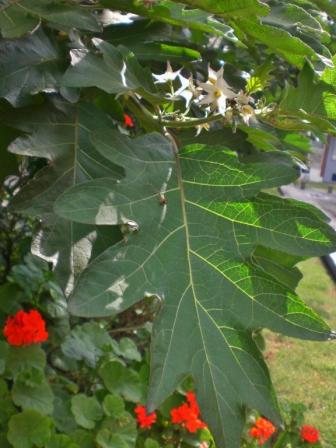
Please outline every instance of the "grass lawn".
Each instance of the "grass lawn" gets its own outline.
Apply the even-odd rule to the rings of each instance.
[[[271,373],[275,388],[281,398],[294,402],[304,403],[308,408],[306,415],[306,423],[314,425],[321,430],[321,437],[327,448],[336,448],[336,342],[320,342],[302,341],[275,334],[267,331],[265,334],[267,342],[266,357]],[[319,259],[312,259],[298,264],[304,275],[303,279],[300,283],[297,291],[301,298],[324,317],[332,329],[336,329],[336,288]]]

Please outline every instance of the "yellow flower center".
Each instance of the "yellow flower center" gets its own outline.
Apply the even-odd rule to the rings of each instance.
[[[220,89],[216,89],[214,92],[214,96],[218,98],[222,95],[222,91]]]
[[[242,113],[243,115],[247,115],[251,116],[254,115],[254,110],[251,106],[247,105],[243,105],[241,111],[242,109]]]

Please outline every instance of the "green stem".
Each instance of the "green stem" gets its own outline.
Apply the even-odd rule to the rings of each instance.
[[[221,114],[215,114],[207,117],[199,118],[189,118],[184,121],[176,120],[167,120],[163,119],[159,116],[153,116],[151,112],[137,99],[135,95],[131,94],[130,98],[137,107],[149,122],[156,126],[160,125],[167,128],[191,128],[200,125],[216,121],[224,119]]]
[[[196,126],[216,121],[221,120],[223,120],[223,116],[220,114],[215,114],[208,117],[197,119],[192,118],[185,121],[179,121],[167,120],[161,119],[160,124],[168,128],[185,128],[196,127]]]

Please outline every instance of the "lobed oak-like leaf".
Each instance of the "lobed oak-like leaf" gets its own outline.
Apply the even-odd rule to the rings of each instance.
[[[157,296],[162,304],[153,329],[151,377],[148,405],[149,410],[155,409],[173,391],[186,374],[191,373],[195,381],[202,412],[219,446],[238,448],[244,420],[244,406],[255,408],[275,422],[279,422],[278,410],[267,368],[252,336],[254,330],[263,327],[291,336],[322,341],[330,337],[330,329],[317,314],[307,307],[294,292],[299,276],[293,265],[302,256],[318,255],[332,251],[336,244],[335,232],[325,223],[325,217],[313,207],[260,192],[261,189],[288,183],[296,177],[296,170],[288,164],[287,157],[275,164],[269,160],[246,164],[239,162],[236,154],[222,146],[190,145],[175,155],[169,142],[157,133],[131,140],[107,129],[93,136],[93,142],[97,150],[112,162],[123,167],[126,174],[117,184],[107,177],[90,181],[69,189],[56,200],[55,212],[64,218],[90,224],[118,224],[137,223],[138,231],[129,234],[127,239],[108,249],[95,259],[81,275],[69,303],[70,312],[85,317],[107,316],[123,310],[146,296]],[[280,251],[290,254],[283,257]]]
[[[8,150],[14,154],[46,158],[48,162],[15,198],[16,209],[42,220],[42,226],[36,233],[33,239],[32,250],[35,255],[53,263],[58,280],[67,293],[71,291],[76,276],[84,269],[90,258],[95,256],[107,245],[114,244],[121,236],[118,228],[107,228],[80,224],[57,217],[53,212],[53,204],[57,197],[69,187],[91,179],[103,176],[116,179],[121,176],[121,170],[99,154],[90,142],[90,133],[102,127],[114,125],[104,114],[88,104],[81,104],[71,106],[58,101],[55,107],[49,105],[38,109],[28,108],[8,119],[13,126],[28,134],[14,140]]]

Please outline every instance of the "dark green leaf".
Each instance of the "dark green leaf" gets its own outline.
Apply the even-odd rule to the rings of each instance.
[[[71,438],[78,444],[80,448],[96,448],[95,437],[95,435],[90,432],[83,430],[78,430],[72,433],[71,434]]]
[[[71,66],[67,71],[64,76],[62,84],[67,87],[88,87],[95,86],[109,93],[125,93],[135,91],[139,93],[143,96],[153,101],[158,100],[150,71],[141,67],[134,55],[127,48],[120,46],[116,47],[98,38],[95,38],[91,41],[99,52],[99,54],[80,49],[72,51],[72,62]]]
[[[288,86],[283,99],[280,104],[280,112],[290,117],[294,117],[298,120],[303,121],[303,125],[310,129],[314,126],[321,130],[325,130],[325,132],[336,132],[335,126],[329,120],[336,120],[336,93],[332,86],[322,81],[314,81],[314,72],[307,63],[300,74],[297,87]],[[310,92],[309,96],[306,92]]]
[[[110,417],[119,417],[123,414],[125,410],[125,406],[124,401],[119,395],[113,394],[109,394],[105,396],[103,403],[103,408],[106,415]]]
[[[10,346],[8,354],[6,366],[6,370],[11,376],[15,378],[18,374],[27,369],[34,368],[41,371],[44,370],[46,363],[46,354],[39,345],[29,345],[31,346],[21,347]]]
[[[5,370],[6,362],[8,354],[8,350],[9,348],[8,344],[3,341],[0,341],[0,372],[1,376],[3,374]]]
[[[16,157],[8,152],[6,150],[9,144],[17,135],[13,130],[5,126],[1,125],[0,130],[1,134],[0,153],[1,160],[0,171],[0,179],[1,185],[7,176],[17,174],[18,169]]]
[[[0,434],[0,446],[3,448],[12,448],[12,445],[10,445],[7,438],[7,434],[2,432]]]
[[[225,38],[232,41],[238,41],[234,35],[231,27],[217,20],[211,15],[201,10],[207,8],[193,2],[192,7],[187,9],[185,5],[180,3],[175,3],[169,0],[162,0],[157,4],[153,4],[151,8],[147,8],[135,0],[103,0],[102,4],[108,7],[124,11],[131,11],[140,15],[140,16],[147,17],[155,21],[167,23],[175,26],[186,27],[192,30],[200,31],[203,33],[211,33]],[[255,0],[246,0],[245,5],[250,1],[250,8],[252,3],[257,4]],[[230,5],[227,5],[227,11],[230,11]],[[265,7],[263,11],[268,11]],[[167,33],[165,38],[168,38]],[[199,9],[194,8],[199,7]]]
[[[141,361],[141,355],[135,343],[132,339],[125,337],[124,337],[120,339],[118,347],[116,351],[116,353],[126,359],[130,360]]]
[[[218,15],[223,15],[229,17],[237,17],[259,15],[266,15],[269,10],[268,6],[264,3],[260,1],[256,0],[226,0],[225,2],[221,2],[214,0],[184,0],[184,4],[185,3],[193,7],[197,7],[204,10],[214,13]]]
[[[18,210],[43,220],[43,226],[36,234],[32,244],[33,253],[54,264],[56,277],[67,292],[71,291],[74,280],[78,274],[86,265],[91,256],[96,256],[106,245],[112,244],[121,238],[119,228],[108,228],[75,224],[56,217],[53,213],[53,203],[59,194],[72,185],[101,176],[120,177],[121,170],[98,153],[90,142],[89,134],[103,126],[111,126],[111,122],[103,113],[96,109],[92,105],[84,104],[73,107],[61,103],[57,103],[58,108],[46,107],[36,111],[29,109],[17,114],[12,124],[30,135],[18,138],[11,145],[9,150],[16,154],[48,158],[49,165],[41,169],[37,174],[16,197],[16,205]]]
[[[148,409],[153,409],[172,393],[181,379],[190,371],[195,380],[202,411],[218,443],[234,448],[240,446],[240,434],[244,420],[242,403],[257,409],[273,421],[278,422],[277,407],[266,366],[252,338],[253,329],[265,327],[288,335],[325,341],[330,335],[329,327],[299,299],[289,284],[284,285],[276,276],[254,262],[253,255],[258,246],[301,256],[322,254],[335,249],[336,236],[317,210],[307,205],[258,192],[262,188],[274,187],[289,182],[296,177],[296,169],[290,167],[286,157],[274,164],[274,155],[266,162],[240,163],[235,153],[219,146],[191,145],[185,148],[175,157],[169,143],[160,135],[149,135],[133,140],[124,138],[115,143],[116,133],[106,131],[93,137],[97,149],[125,168],[127,176],[116,185],[107,178],[85,183],[66,192],[56,203],[56,212],[65,217],[91,223],[110,224],[136,222],[140,230],[131,234],[127,243],[121,242],[95,259],[80,278],[70,304],[72,313],[83,316],[103,316],[125,309],[142,297],[155,295],[161,298],[162,309],[154,325],[152,349],[152,370]],[[126,395],[123,389],[127,372],[120,363],[112,362],[102,367],[101,374],[108,390]],[[158,192],[165,195],[168,204],[162,205],[158,199]]]
[[[315,57],[315,53],[310,47],[297,37],[293,36],[285,30],[264,24],[258,22],[248,18],[238,18],[237,23],[238,27],[246,34],[247,40],[252,38],[266,45],[274,52],[279,54],[291,63],[301,68],[307,58]]]
[[[100,448],[132,448],[134,447],[137,435],[136,424],[134,419],[129,413],[125,412],[117,419],[107,419],[104,421],[100,430],[97,434],[96,440]]]
[[[159,443],[155,440],[150,438],[145,439],[144,448],[160,448],[160,447]]]
[[[81,426],[87,429],[93,429],[97,421],[101,420],[103,416],[103,412],[101,407],[99,403],[95,397],[89,397],[83,394],[78,394],[72,398],[71,403],[71,409],[77,423]]]
[[[59,385],[53,385],[54,401],[54,409],[53,416],[55,423],[56,428],[61,432],[68,433],[75,430],[78,427],[71,411],[71,396],[64,388]]]
[[[8,389],[7,384],[3,379],[0,379],[0,398],[1,402],[0,413],[0,424],[2,427],[6,427],[9,419],[13,415],[17,413],[17,410],[12,401],[11,395]],[[0,445],[2,447],[1,442]]]
[[[12,416],[9,423],[8,439],[14,448],[43,448],[49,440],[51,436],[53,428],[53,424],[51,419],[42,415],[36,411],[32,410],[26,410],[23,412]]]
[[[294,25],[295,26],[309,28],[311,32],[316,32],[323,33],[323,29],[319,21],[315,18],[306,10],[292,3],[281,3],[277,5],[272,7],[269,14],[265,17],[263,17],[262,22],[267,24],[276,25],[286,28],[290,31]]]
[[[143,397],[143,388],[138,373],[128,367],[123,366],[119,361],[111,361],[104,364],[100,369],[99,373],[104,382],[105,385],[108,390],[113,393],[122,395],[127,400],[135,403],[139,403]]]
[[[289,255],[285,253],[264,247],[258,247],[255,252],[253,257],[258,266],[270,275],[274,277],[277,281],[283,283],[286,287],[286,285],[295,290],[299,282],[302,278],[302,275],[299,269],[294,266],[303,259],[298,256]]]
[[[4,312],[5,320],[9,315],[17,313],[22,306],[20,305],[28,299],[25,293],[18,285],[8,282],[0,285],[0,309],[3,314]]]
[[[14,106],[21,106],[31,102],[32,96],[40,92],[56,92],[62,72],[62,68],[60,64],[61,55],[54,45],[41,29],[25,39],[17,40],[2,40],[0,43],[0,96],[4,98]]]
[[[101,356],[108,351],[112,351],[113,343],[114,342],[107,332],[103,329],[99,323],[95,322],[88,322],[80,326],[76,326],[66,338],[61,347],[64,354],[72,359],[85,361],[89,367],[95,367],[97,362]]]
[[[103,429],[98,432],[96,437],[96,441],[99,447],[104,448],[130,448],[130,447],[121,436],[117,434],[113,434],[109,429]],[[130,445],[133,446],[135,445]]]
[[[78,5],[62,4],[58,4],[53,0],[21,0],[14,2],[10,0],[2,0],[0,3],[0,26],[2,37],[14,38],[35,30],[43,19],[54,24],[60,25],[66,29],[77,28],[92,31],[100,31],[100,27],[95,17],[86,9]]]
[[[12,397],[15,404],[23,409],[30,409],[35,410],[43,414],[51,414],[53,410],[53,406],[54,396],[48,382],[44,377],[44,375],[40,376],[41,371],[34,369],[30,369],[22,372],[16,378],[12,391]]]
[[[56,435],[52,435],[52,436],[49,442],[47,443],[46,448],[82,448],[68,436],[66,435],[62,435],[58,434]]]

